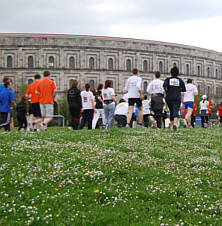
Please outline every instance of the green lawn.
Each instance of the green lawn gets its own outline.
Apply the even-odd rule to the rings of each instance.
[[[0,225],[131,225],[222,225],[222,194],[221,190],[222,172],[222,128],[210,128],[180,129],[177,133],[168,129],[160,131],[150,129],[146,130],[138,129],[113,129],[109,131],[99,130],[89,131],[85,130],[79,131],[70,131],[66,128],[53,128],[46,132],[34,133],[22,133],[14,132],[10,133],[0,132]]]

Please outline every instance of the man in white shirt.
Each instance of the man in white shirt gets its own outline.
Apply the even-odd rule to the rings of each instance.
[[[121,100],[120,98],[119,104],[116,106],[115,111],[115,115],[114,119],[116,120],[117,124],[118,127],[121,128],[126,126],[127,122],[128,107],[128,103],[122,98]]]
[[[160,128],[162,127],[162,122],[161,118],[163,113],[164,100],[163,99],[164,94],[163,83],[164,83],[160,78],[161,75],[159,71],[158,71],[156,72],[155,73],[155,79],[150,82],[147,88],[147,92],[151,95],[151,107],[154,113],[154,117],[157,123],[157,127]]]
[[[142,84],[142,80],[139,76],[139,72],[138,69],[133,69],[133,73],[131,77],[128,78],[125,85],[125,91],[129,92],[128,93],[129,112],[127,116],[127,127],[129,127],[130,121],[132,117],[132,115],[134,111],[134,104],[136,104],[138,108],[139,112],[138,119],[138,123],[139,127],[142,127],[143,114],[142,107],[142,93],[141,88]]]
[[[186,88],[186,92],[184,94],[184,101],[183,99],[185,110],[186,108],[186,114],[184,124],[185,127],[186,125],[191,128],[191,127],[194,128],[191,125],[191,118],[193,110],[194,97],[198,95],[198,91],[196,86],[192,84],[192,79],[188,79],[187,82]]]

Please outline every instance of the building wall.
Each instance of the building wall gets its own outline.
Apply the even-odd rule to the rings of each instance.
[[[81,88],[87,81],[96,87],[99,83],[103,83],[107,79],[111,79],[117,93],[123,93],[125,81],[130,75],[133,68],[139,68],[143,82],[143,89],[154,77],[154,71],[159,70],[162,72],[162,79],[166,78],[169,74],[171,68],[175,63],[179,68],[181,76],[185,81],[190,77],[198,87],[200,94],[206,94],[217,103],[222,99],[222,53],[195,47],[176,44],[153,41],[131,39],[88,36],[60,35],[18,34],[0,34],[0,80],[5,76],[12,78],[16,90],[18,90],[33,79],[33,75],[37,73],[42,74],[46,69],[51,71],[52,77],[55,82],[60,93],[69,88],[71,79],[78,79]]]

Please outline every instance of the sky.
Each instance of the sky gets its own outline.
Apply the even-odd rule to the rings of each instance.
[[[190,45],[214,50],[222,53],[222,0],[0,0],[0,33],[35,33],[68,34],[91,35],[119,37],[152,40]]]

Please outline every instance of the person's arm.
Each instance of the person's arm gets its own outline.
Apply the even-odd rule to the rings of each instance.
[[[102,104],[103,102],[103,101],[101,97],[99,96],[97,98]]]

